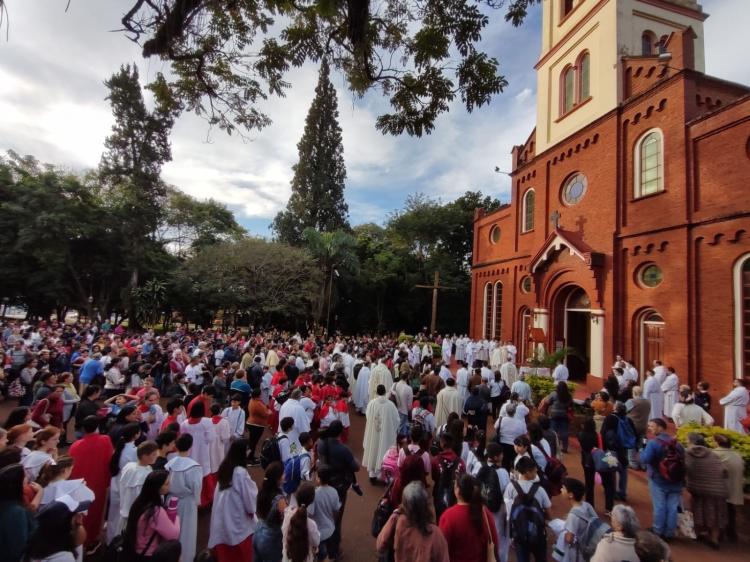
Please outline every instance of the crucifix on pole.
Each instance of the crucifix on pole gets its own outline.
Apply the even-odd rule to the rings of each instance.
[[[437,308],[438,296],[438,290],[450,290],[454,289],[453,287],[441,286],[439,280],[439,271],[434,271],[434,281],[432,285],[415,285],[416,288],[432,289],[432,307],[430,331],[433,335],[436,331]]]

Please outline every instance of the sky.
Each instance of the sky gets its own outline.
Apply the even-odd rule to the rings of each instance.
[[[352,224],[385,222],[390,212],[400,209],[408,196],[419,192],[448,202],[468,190],[479,190],[508,201],[511,180],[493,169],[510,170],[510,148],[525,141],[535,124],[535,65],[540,49],[540,14],[537,6],[521,29],[510,26],[498,11],[483,35],[483,48],[498,60],[509,85],[486,106],[468,114],[458,101],[437,120],[435,132],[421,138],[384,136],[375,129],[375,118],[389,109],[388,100],[375,91],[360,99],[349,93],[341,75],[332,72],[332,81],[337,89],[347,175],[345,194]],[[10,149],[80,172],[97,166],[113,122],[104,81],[124,63],[137,63],[143,84],[168,67],[160,61],[142,59],[138,46],[116,31],[123,9],[133,3],[123,0],[72,0],[66,14],[66,0],[6,0],[10,25],[0,33],[0,153]],[[213,198],[231,208],[238,222],[254,235],[271,236],[268,225],[287,202],[297,148],[317,79],[317,66],[310,64],[289,73],[287,80],[293,84],[286,97],[262,103],[263,110],[274,120],[272,125],[243,139],[210,129],[204,120],[186,112],[178,121],[171,134],[173,161],[164,166],[163,179],[199,199]],[[704,11],[711,15],[705,24],[706,73],[736,82],[750,84],[750,68],[743,56],[750,19],[750,0],[702,0]]]

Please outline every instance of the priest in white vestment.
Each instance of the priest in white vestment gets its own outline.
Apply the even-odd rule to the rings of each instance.
[[[660,383],[653,371],[648,370],[646,379],[643,386],[642,397],[650,401],[651,407],[649,417],[648,419],[663,418],[664,404],[664,397]]]
[[[463,401],[465,401],[468,395],[468,391],[469,375],[466,365],[462,360],[458,360],[459,362],[459,367],[456,373],[456,385]]]
[[[667,375],[661,386],[662,391],[664,394],[664,417],[671,418],[673,409],[679,398],[679,380],[678,375],[669,367]]]
[[[300,402],[302,395],[301,389],[295,388],[288,399],[282,405],[279,411],[279,424],[278,431],[281,431],[280,421],[287,417],[291,417],[294,421],[294,425],[289,437],[290,441],[298,440],[301,433],[310,431],[310,419],[304,407]]]
[[[463,402],[460,392],[456,387],[454,378],[450,378],[446,381],[447,386],[438,392],[436,400],[435,421],[437,428],[445,424],[450,413],[455,412],[460,415],[463,410]]]
[[[370,479],[379,478],[384,457],[389,448],[396,445],[400,420],[398,409],[386,396],[386,387],[380,383],[376,388],[376,397],[368,403],[366,414],[366,423],[363,444],[364,451],[362,464],[367,467]]]
[[[500,369],[501,377],[507,386],[511,388],[518,379],[518,371],[510,356],[508,356],[507,361],[502,365]]]
[[[178,439],[177,445],[178,449],[178,455],[170,460],[165,467],[170,473],[169,495],[178,498],[178,512],[180,523],[180,534],[179,538],[182,548],[182,556],[185,561],[194,559],[196,551],[196,539],[198,528],[198,508],[200,501],[202,486],[202,471],[200,465],[188,456],[190,447],[183,451],[186,440],[181,443],[179,439],[190,436],[185,435]],[[191,446],[193,438],[188,438]]]
[[[430,342],[425,342],[423,345],[421,353],[421,361],[428,357],[431,361],[433,357],[433,350],[431,345]]]
[[[354,390],[354,401],[356,409],[360,414],[364,414],[366,408],[369,400],[369,381],[371,373],[369,360],[365,360],[358,373]]]
[[[466,357],[466,346],[469,339],[463,334],[456,342],[456,359],[461,361],[465,361]]]
[[[517,350],[516,346],[511,342],[513,341],[507,341],[505,347],[508,354],[508,357],[511,362],[515,364],[516,362]]]
[[[492,351],[490,358],[490,366],[494,372],[494,370],[499,370],[503,363],[503,358],[504,346],[496,345]]]
[[[450,364],[452,353],[452,341],[450,337],[446,335],[442,342],[442,361],[447,364]]]
[[[393,385],[393,376],[391,372],[381,359],[379,358],[377,366],[374,367],[370,375],[368,387],[368,407],[369,405],[369,401],[373,400],[377,395],[377,386],[382,385],[389,390]]]
[[[662,364],[660,360],[655,360],[653,368],[654,375],[661,386],[663,384],[667,376],[667,369]]]
[[[744,385],[742,379],[735,379],[733,383],[734,387],[732,391],[726,396],[720,399],[719,402],[724,408],[724,427],[744,434],[745,430],[740,421],[747,416],[747,407],[750,400],[750,395],[747,388]]]

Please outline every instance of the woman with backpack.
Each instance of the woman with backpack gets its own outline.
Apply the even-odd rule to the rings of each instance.
[[[617,490],[614,494],[614,499],[626,501],[627,497],[628,461],[628,450],[636,447],[636,430],[631,419],[627,417],[627,410],[625,404],[618,403],[613,414],[606,417],[602,425],[601,434],[604,448],[615,453],[619,462],[618,475],[618,485]],[[611,512],[612,502],[605,508]]]
[[[567,454],[568,448],[569,424],[570,422],[568,413],[572,408],[573,400],[568,387],[565,381],[559,381],[555,390],[544,399],[548,402],[547,414],[550,419],[552,429],[558,436],[562,445],[562,452]]]
[[[445,537],[448,547],[449,558],[451,562],[493,562],[487,558],[490,545],[497,561],[500,557],[500,552],[497,534],[492,513],[484,506],[479,483],[476,478],[468,474],[463,474],[456,480],[455,489],[457,503],[445,511],[440,518],[439,527]]]
[[[442,532],[434,523],[434,516],[430,507],[429,496],[424,484],[418,481],[412,481],[404,489],[400,505],[393,513],[377,538],[377,551],[381,556],[392,551],[394,562],[449,562],[449,551],[447,542]]]
[[[253,547],[254,559],[270,562],[280,562],[282,558],[282,533],[281,528],[284,512],[288,504],[282,488],[284,473],[284,466],[279,461],[271,463],[267,468],[257,497],[257,507],[256,512],[258,523],[253,540]]]

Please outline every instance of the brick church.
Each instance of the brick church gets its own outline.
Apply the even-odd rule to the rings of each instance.
[[[709,380],[714,396],[728,392],[735,377],[750,376],[750,87],[705,75],[703,21],[708,17],[695,0],[543,0],[542,51],[537,65],[537,126],[523,143],[512,148],[512,202],[489,215],[477,209],[474,225],[470,335],[474,338],[513,340],[519,349],[519,362],[530,355],[540,339],[548,351],[567,346],[577,349],[581,357],[567,356],[572,378],[607,376],[617,354],[633,361],[641,374],[657,358],[674,367],[684,384]],[[743,57],[747,54],[726,52],[726,56]]]

